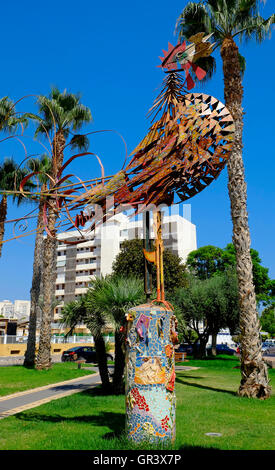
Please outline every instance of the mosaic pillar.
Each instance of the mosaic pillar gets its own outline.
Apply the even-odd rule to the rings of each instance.
[[[177,341],[176,328],[176,320],[172,311],[157,305],[145,304],[131,309],[127,315],[126,383],[126,431],[128,438],[136,443],[143,441],[155,442],[166,442],[175,440],[175,414],[176,402],[174,389],[175,379],[174,345]]]

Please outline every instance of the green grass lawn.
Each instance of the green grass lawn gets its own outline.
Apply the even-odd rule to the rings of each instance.
[[[274,450],[275,435],[274,428],[274,395],[266,401],[236,397],[236,393],[240,380],[240,371],[237,367],[239,363],[237,358],[219,357],[217,359],[201,361],[190,360],[186,365],[200,368],[186,371],[177,372],[176,386],[177,404],[177,439],[171,448],[176,450],[183,449],[263,450]],[[98,390],[95,389],[59,399],[31,410],[0,420],[0,450],[119,450],[137,448],[128,443],[124,435],[125,411],[125,396],[103,396]],[[204,435],[209,432],[220,433],[221,437],[211,437]],[[274,370],[269,369],[269,375],[274,387]],[[150,446],[142,445],[138,449],[150,448]],[[60,368],[68,365],[60,363]]]
[[[50,384],[72,379],[92,373],[92,371],[85,368],[78,369],[77,363],[71,362],[67,362],[65,363],[55,363],[50,370],[39,371],[33,368],[26,368],[22,366],[9,366],[0,368],[0,396],[8,395],[13,393],[27,390],[33,388],[44,386]]]

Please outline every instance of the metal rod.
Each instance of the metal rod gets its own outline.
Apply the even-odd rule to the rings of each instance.
[[[152,265],[144,256],[145,262],[144,288],[147,302],[150,302],[150,298],[152,294]],[[143,242],[144,248],[146,251],[150,251],[151,249],[150,230],[150,211],[145,211],[143,214]]]

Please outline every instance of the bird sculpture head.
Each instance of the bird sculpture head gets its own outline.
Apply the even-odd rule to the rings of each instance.
[[[208,41],[213,34],[205,35],[206,34],[201,32],[192,36],[188,39],[189,45],[185,41],[174,46],[168,42],[168,51],[163,50],[164,57],[160,57],[161,63],[158,67],[161,67],[166,73],[170,73],[184,71],[186,78],[186,84],[188,91],[196,85],[190,73],[191,70],[199,81],[205,78],[206,72],[195,63],[201,58],[210,56],[213,50],[214,43]]]

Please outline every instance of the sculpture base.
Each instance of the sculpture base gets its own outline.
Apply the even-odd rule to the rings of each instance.
[[[176,402],[174,389],[175,377],[174,345],[175,335],[175,318],[173,312],[155,304],[146,304],[131,309],[127,316],[126,384],[126,431],[129,439],[137,443],[142,441],[155,442],[166,442],[175,440],[175,408]]]

